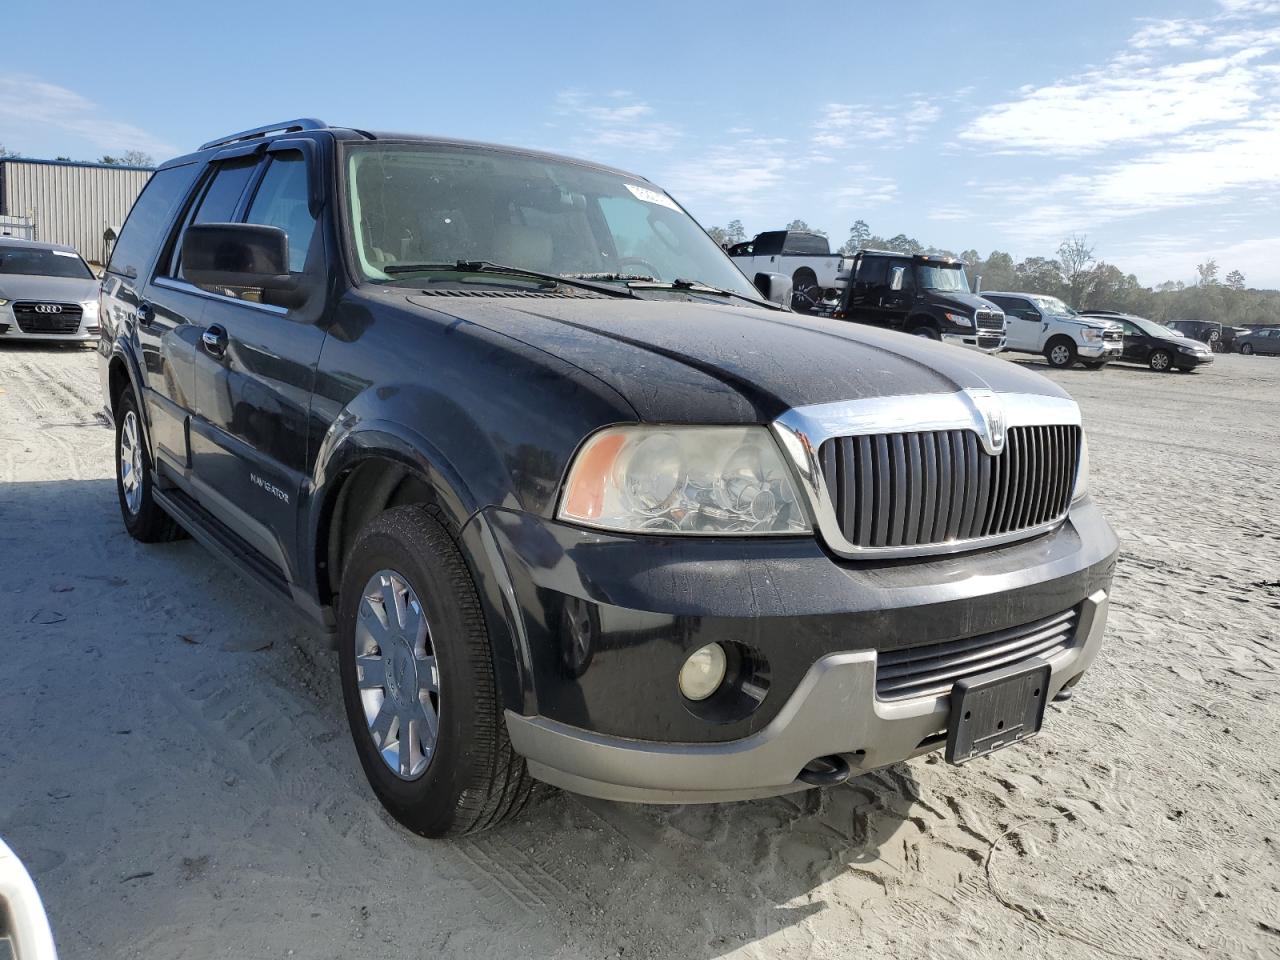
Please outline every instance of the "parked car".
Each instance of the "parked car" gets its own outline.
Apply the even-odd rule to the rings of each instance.
[[[1034,293],[985,291],[981,295],[1001,307],[1006,315],[1006,350],[1043,355],[1051,366],[1062,369],[1071,367],[1078,361],[1088,369],[1098,369],[1121,355],[1123,343],[1119,328],[1110,315],[1082,316],[1058,298]]]
[[[956,259],[927,255],[909,255],[887,251],[863,250],[854,255],[852,277],[832,314],[837,318],[898,330],[928,339],[940,340],[991,354],[1005,347],[1005,316],[998,306],[984,297],[972,294],[962,263]]]
[[[29,873],[13,851],[0,839],[0,956],[8,960],[57,960],[57,953],[49,922],[41,899]]]
[[[749,277],[760,271],[782,274],[791,278],[793,286],[792,308],[805,312],[813,311],[825,297],[832,296],[847,283],[852,260],[830,251],[828,237],[808,231],[780,230],[758,234],[750,241],[731,246],[727,252]]]
[[[1232,352],[1235,347],[1235,341],[1240,329],[1213,321],[1195,320],[1173,320],[1163,324],[1166,328],[1206,344],[1214,352]]]
[[[762,298],[729,258],[665,191],[635,174],[528,150],[332,127],[307,119],[226,136],[159,167],[122,228],[103,292],[102,389],[116,427],[117,497],[126,530],[144,543],[190,533],[268,594],[288,601],[336,640],[346,712],[363,770],[387,810],[413,830],[438,837],[491,827],[521,808],[534,778],[591,796],[633,801],[706,802],[780,794],[829,784],[938,748],[956,763],[1020,741],[1040,729],[1045,703],[1074,686],[1101,646],[1118,542],[1088,490],[1088,460],[1079,407],[1056,385],[1018,366],[866,326],[798,316]]]
[[[99,333],[98,316],[99,281],[79,254],[71,247],[12,238],[0,238],[0,340],[79,342],[96,342]]]
[[[1207,345],[1147,319],[1130,315],[1121,315],[1108,318],[1121,327],[1123,338],[1123,351],[1120,359],[1124,362],[1144,364],[1156,371],[1167,372],[1178,370],[1191,372],[1206,364],[1213,362],[1213,352]]]
[[[1240,336],[1236,342],[1238,351],[1246,355],[1259,354],[1280,354],[1280,327],[1259,328],[1250,333]]]

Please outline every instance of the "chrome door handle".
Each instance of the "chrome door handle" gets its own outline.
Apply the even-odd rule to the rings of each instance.
[[[213,325],[203,331],[201,335],[201,341],[206,351],[214,357],[222,357],[227,347],[227,335],[225,329],[218,325]]]

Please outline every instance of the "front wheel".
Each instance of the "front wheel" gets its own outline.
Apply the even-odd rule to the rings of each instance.
[[[1087,361],[1080,361],[1083,367],[1090,370],[1097,370],[1105,366],[1106,361],[1092,360]]]
[[[1171,356],[1167,351],[1161,350],[1157,350],[1151,354],[1148,363],[1149,367],[1154,371],[1161,372],[1169,372],[1172,368],[1172,361]]]
[[[405,506],[382,513],[362,531],[345,564],[341,581],[339,627],[340,675],[348,721],[362,767],[379,800],[399,822],[424,837],[455,836],[486,829],[516,814],[528,799],[532,784],[523,759],[512,750],[498,701],[491,648],[475,585],[451,534],[423,507]]]
[[[173,541],[182,537],[185,533],[154,499],[150,456],[146,448],[139,410],[132,388],[128,388],[121,397],[114,412],[116,424],[116,465],[118,498],[124,524],[129,534],[138,541],[147,543]]]
[[[1075,344],[1066,338],[1058,338],[1048,343],[1044,354],[1049,364],[1054,368],[1063,369],[1071,367],[1077,359],[1077,352]]]
[[[936,341],[940,340],[941,336],[938,330],[931,326],[927,325],[921,325],[912,329],[910,333],[915,336]]]
[[[1254,348],[1252,344],[1246,343],[1240,347],[1240,352],[1245,355],[1252,355],[1254,352]]]

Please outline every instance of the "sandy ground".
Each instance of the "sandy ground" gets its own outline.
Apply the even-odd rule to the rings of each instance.
[[[9,347],[0,352],[0,833],[26,861],[44,894],[63,958],[274,957],[829,958],[842,957],[1280,957],[1280,359],[1226,357],[1195,377],[1127,368],[1054,374],[1083,404],[1091,437],[1095,491],[1125,541],[1107,647],[1071,705],[1053,710],[1041,739],[958,769],[928,757],[825,793],[717,807],[643,808],[581,799],[549,790],[513,827],[459,843],[425,842],[390,822],[365,786],[345,725],[333,657],[287,614],[269,607],[194,542],[144,548],[125,535],[114,496],[111,436],[100,417],[95,355],[77,350]]]

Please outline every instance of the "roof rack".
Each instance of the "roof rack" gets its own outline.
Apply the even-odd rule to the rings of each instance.
[[[328,124],[320,120],[312,118],[301,118],[270,124],[243,131],[202,144],[199,149],[203,150],[249,140],[261,138],[273,133],[289,133],[310,130],[328,129]]]

